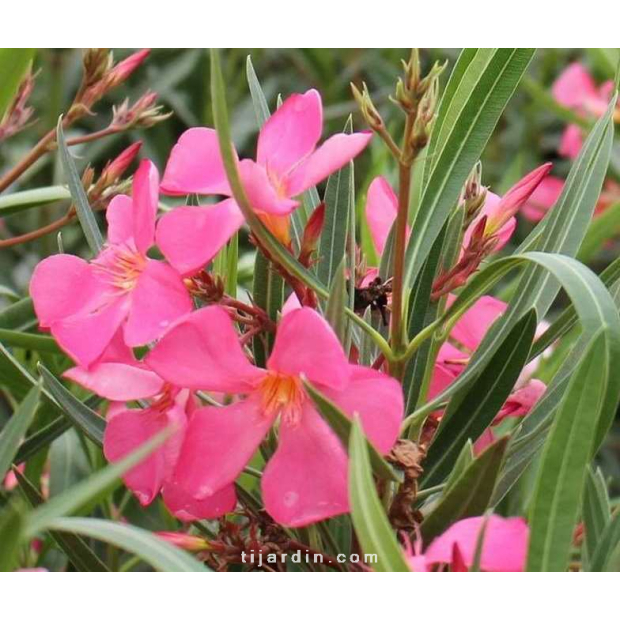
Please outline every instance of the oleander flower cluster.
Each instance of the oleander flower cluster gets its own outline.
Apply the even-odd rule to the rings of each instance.
[[[401,455],[413,446],[404,420],[411,412],[401,379],[379,350],[368,358],[353,330],[343,336],[330,319],[327,306],[298,276],[277,263],[253,233],[246,239],[270,260],[273,274],[284,279],[288,300],[271,316],[250,297],[236,296],[224,286],[212,263],[235,235],[247,235],[245,212],[221,152],[218,132],[209,126],[185,130],[173,147],[161,174],[154,162],[144,158],[138,165],[129,193],[114,196],[106,210],[107,238],[97,255],[88,260],[60,252],[38,263],[29,286],[40,328],[49,332],[74,364],[63,377],[103,398],[106,421],[103,448],[107,461],[118,462],[155,436],[167,431],[166,439],[122,478],[143,507],[161,497],[170,514],[186,524],[242,513],[243,476],[260,475],[259,494],[268,519],[285,528],[301,528],[351,513],[350,458],[346,442],[326,417],[315,397],[317,391],[352,423],[358,422],[371,450],[405,472],[403,490],[377,485],[388,507],[390,499],[415,498],[416,482],[408,477],[424,460],[411,464]],[[307,221],[301,247],[292,239],[293,219],[303,204],[303,196],[365,152],[374,134],[369,131],[338,133],[323,140],[323,105],[316,89],[287,97],[259,131],[255,158],[233,156],[247,203],[278,244],[308,270],[325,258],[320,253],[325,204],[318,205]],[[448,311],[460,292],[485,263],[499,257],[514,235],[520,213],[532,220],[551,208],[563,185],[550,175],[551,163],[532,170],[500,196],[483,186],[480,166],[475,167],[461,193],[462,229],[452,262],[439,272],[430,290],[431,302]],[[418,513],[405,511],[410,521],[404,529],[403,555],[412,571],[469,570],[476,562],[485,571],[523,571],[529,534],[526,520],[492,515],[457,518],[443,533],[426,542]],[[422,402],[431,402],[458,381],[494,323],[507,311],[506,301],[484,294],[456,321],[440,343],[423,388]],[[491,448],[509,425],[529,414],[544,394],[547,386],[535,376],[539,361],[527,364],[488,428],[474,440],[472,459]],[[387,175],[378,175],[368,185],[363,210],[372,248],[379,258],[394,247],[400,201]],[[361,296],[380,289],[374,302],[350,309],[360,321],[370,305],[379,332],[392,328],[394,288],[377,265],[369,266],[358,243],[355,263],[343,273],[350,290]],[[597,90],[580,68],[574,66],[555,86],[553,94],[581,115],[602,115],[609,93],[606,84]],[[425,86],[419,81],[403,85],[401,106],[420,105],[419,118],[432,122],[435,86]],[[417,437],[422,455],[447,412],[440,406],[427,417]],[[581,131],[569,127],[561,149],[574,158]],[[416,153],[426,145],[428,127],[415,125],[413,147]],[[376,133],[382,123],[366,102],[365,116]],[[264,361],[257,357],[255,343],[268,344]],[[408,222],[404,242],[420,233]],[[161,533],[170,540],[184,546],[182,535]],[[547,326],[542,321],[535,335],[540,338]],[[161,208],[162,196],[173,208]],[[579,89],[567,83],[578,79]]]

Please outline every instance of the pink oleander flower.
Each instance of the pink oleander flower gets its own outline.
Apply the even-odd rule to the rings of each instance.
[[[463,372],[470,358],[495,320],[506,310],[507,304],[490,296],[483,296],[462,316],[451,331],[449,340],[440,348],[429,390],[429,398],[433,399],[440,394]],[[546,387],[542,381],[531,378],[539,363],[535,360],[524,368],[515,390],[508,398],[496,416],[494,425],[508,417],[521,417],[528,414],[545,391]],[[482,440],[487,445],[491,436],[487,434]],[[538,335],[547,328],[541,324]],[[451,295],[448,300],[449,305],[454,299]]]
[[[322,131],[322,105],[319,93],[314,89],[302,94],[292,94],[277,110],[264,125],[259,134],[256,161],[246,159],[239,161],[239,171],[250,202],[266,224],[286,245],[290,242],[288,215],[300,204],[296,198],[306,190],[316,185],[354,158],[365,148],[371,138],[371,133],[335,134],[317,148]],[[222,245],[244,222],[235,201],[225,200],[215,205],[207,207],[179,207],[162,217],[157,230],[158,245],[171,264],[186,275],[201,269],[214,255],[214,247]],[[208,128],[191,128],[183,134],[171,152],[162,181],[162,192],[173,195],[197,194],[232,196],[225,173],[215,130]],[[205,233],[214,237],[205,242]],[[178,242],[181,231],[185,242]]]
[[[36,266],[30,285],[30,291],[41,328],[50,330],[61,347],[81,366],[88,366],[102,354],[121,325],[125,343],[131,347],[143,345],[157,339],[173,321],[192,310],[192,301],[180,275],[166,263],[148,258],[147,252],[154,242],[155,221],[158,202],[158,173],[152,162],[145,160],[140,165],[133,180],[133,198],[119,194],[111,201],[106,214],[108,225],[108,242],[96,258],[89,262],[72,255],[60,254],[49,257]]]
[[[479,537],[485,522],[485,517],[472,517],[456,522],[445,532],[433,540],[423,554],[421,550],[421,545],[417,545],[413,552],[409,549],[407,555],[412,571],[425,572],[440,565],[446,565],[453,571],[469,570],[473,564]],[[523,518],[507,518],[491,515],[486,520],[480,563],[481,570],[488,572],[522,572],[525,566],[529,536],[529,527]]]
[[[557,102],[564,106],[572,109],[585,118],[597,118],[605,114],[613,89],[613,81],[609,80],[597,87],[591,75],[585,66],[578,62],[574,62],[565,69],[552,86],[552,93]],[[578,125],[570,124],[564,131],[558,151],[562,156],[574,159],[579,154],[583,141],[583,131]]]
[[[497,241],[492,251],[500,251],[508,242],[516,227],[516,214],[538,188],[550,171],[552,164],[546,163],[532,171],[507,191],[502,198],[491,192],[487,192],[485,203],[476,217],[467,228],[463,241],[463,250],[468,247],[474,232],[485,217],[484,237],[495,237]],[[384,177],[379,176],[375,178],[369,186],[366,205],[366,216],[372,240],[377,253],[381,255],[397,213],[398,201],[394,191]]]
[[[287,526],[299,527],[349,511],[347,476],[348,460],[346,449],[317,411],[303,388],[302,377],[308,380],[350,416],[357,414],[369,439],[382,454],[389,451],[397,438],[404,407],[401,387],[397,381],[375,370],[350,364],[337,338],[325,320],[314,310],[307,308],[293,310],[283,317],[278,327],[274,347],[265,369],[253,366],[245,356],[229,316],[221,307],[209,306],[181,319],[159,342],[146,358],[147,364],[168,382],[181,388],[236,395],[239,399],[225,407],[202,407],[192,412],[179,459],[172,477],[173,483],[194,501],[205,501],[234,483],[274,424],[278,434],[278,447],[266,466],[261,480],[262,494],[266,510],[277,522]]]
[[[230,485],[219,492],[201,501],[197,501],[185,494],[182,489],[171,481],[171,475],[180,456],[189,416],[195,407],[191,393],[169,385],[142,362],[136,360],[130,348],[125,345],[119,331],[114,337],[110,345],[99,359],[88,369],[73,367],[63,375],[93,392],[111,401],[104,436],[103,447],[106,458],[113,463],[120,460],[134,451],[145,442],[168,427],[173,428],[172,435],[139,464],[128,471],[123,477],[125,483],[132,491],[142,505],[149,505],[161,492],[165,504],[176,517],[185,521],[206,518],[215,518],[233,510],[236,503],[234,488]],[[146,400],[149,405],[144,408],[130,408],[126,401]]]

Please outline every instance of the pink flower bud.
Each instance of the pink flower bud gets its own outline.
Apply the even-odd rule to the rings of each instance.
[[[150,49],[144,49],[133,54],[113,67],[108,75],[107,80],[110,87],[114,87],[128,79],[131,74],[141,65],[150,53]]]
[[[210,543],[206,540],[197,536],[188,535],[182,532],[175,532],[161,531],[155,533],[159,538],[177,547],[185,550],[194,552],[206,550],[210,548]]]
[[[498,204],[494,215],[489,221],[491,233],[496,232],[517,213],[520,207],[524,205],[542,181],[549,173],[552,167],[552,163],[545,163],[528,174],[506,192]]]
[[[138,141],[127,148],[113,160],[107,163],[102,172],[101,177],[106,179],[106,184],[112,183],[121,177],[135,158],[140,150],[142,145],[142,141]]]

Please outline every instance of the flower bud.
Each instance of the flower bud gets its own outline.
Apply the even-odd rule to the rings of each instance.
[[[33,108],[27,105],[28,100],[34,87],[35,76],[30,71],[22,81],[4,118],[0,119],[0,141],[14,135],[25,128],[34,112]]]
[[[318,242],[323,228],[325,215],[325,205],[322,201],[314,210],[308,220],[303,233],[299,257],[299,263],[309,268],[311,259],[318,246]]]
[[[113,63],[112,56],[108,49],[104,48],[92,48],[85,51],[82,62],[84,73],[83,82],[84,86],[88,87],[100,81],[110,69]]]
[[[207,550],[211,548],[210,544],[206,539],[180,532],[159,531],[161,532],[156,532],[157,537],[173,545],[178,548],[188,551],[195,552]]]
[[[139,127],[148,128],[170,117],[172,113],[162,113],[163,106],[156,105],[157,98],[157,94],[148,90],[139,100],[130,107],[127,99],[118,107],[113,107],[113,118],[110,126],[120,127],[127,129],[133,127]]]
[[[131,164],[140,150],[142,145],[142,141],[138,141],[121,152],[115,159],[108,162],[103,169],[99,180],[107,186],[112,184],[120,178]]]
[[[353,95],[357,102],[364,118],[369,127],[375,131],[381,129],[384,125],[382,118],[371,99],[366,83],[363,83],[363,88],[361,93],[355,85],[351,83]]]
[[[113,67],[106,77],[106,81],[108,89],[114,88],[115,87],[128,79],[133,72],[141,65],[150,53],[150,49],[144,49],[133,54]]]

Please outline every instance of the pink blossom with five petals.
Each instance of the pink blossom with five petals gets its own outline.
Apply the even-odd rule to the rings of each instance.
[[[79,365],[87,367],[100,357],[120,327],[123,331],[124,341],[130,347],[141,346],[158,338],[174,320],[193,310],[192,301],[180,275],[169,264],[149,258],[147,252],[154,242],[155,224],[158,201],[159,174],[151,161],[143,160],[133,179],[133,198],[123,195],[117,196],[111,201],[106,214],[108,225],[108,241],[98,256],[90,262],[73,255],[59,254],[46,258],[37,265],[29,285],[40,327],[49,329],[59,344]]]
[[[293,310],[283,317],[278,328],[273,350],[265,369],[252,366],[243,352],[229,315],[216,305],[199,310],[183,319],[164,336],[147,357],[147,364],[168,382],[176,386],[237,395],[240,399],[226,407],[202,407],[193,412],[173,478],[174,484],[195,501],[204,501],[234,482],[275,423],[278,433],[278,447],[265,468],[261,483],[265,508],[276,521],[286,526],[299,527],[349,511],[347,476],[348,460],[345,448],[317,411],[304,389],[302,379],[306,379],[350,416],[358,414],[367,437],[382,454],[389,451],[397,438],[404,407],[401,387],[397,381],[375,370],[350,364],[337,338],[325,320],[314,310],[307,308]]]
[[[333,135],[317,148],[322,131],[323,117],[321,97],[315,89],[305,93],[291,95],[266,122],[259,133],[256,160],[244,159],[239,162],[239,172],[250,202],[271,229],[286,243],[288,239],[288,215],[300,205],[296,197],[322,181],[354,158],[366,147],[372,136],[370,132]],[[214,255],[213,249],[227,240],[244,222],[235,201],[226,200],[210,207],[187,207],[175,209],[161,218],[157,233],[158,245],[171,264],[184,273],[192,273],[203,267]],[[215,130],[210,128],[192,128],[183,133],[172,151],[166,167],[161,186],[163,192],[173,195],[197,194],[231,196]],[[217,243],[204,237],[205,232],[217,236]]]

